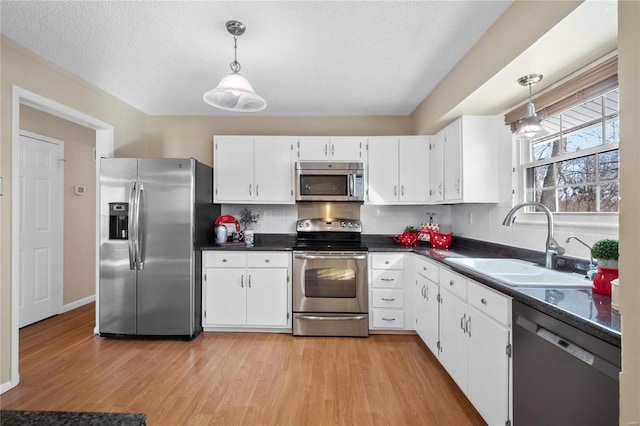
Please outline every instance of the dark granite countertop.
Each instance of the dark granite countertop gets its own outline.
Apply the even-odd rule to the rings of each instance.
[[[122,413],[86,412],[54,411],[32,411],[0,410],[0,423],[4,426],[26,426],[30,425],[39,426],[43,425],[52,426],[74,425],[91,426],[142,426],[146,425],[146,414]]]
[[[581,330],[617,347],[621,347],[621,327],[620,314],[611,307],[611,297],[594,293],[588,288],[526,288],[509,286],[491,277],[463,267],[446,262],[446,259],[453,257],[505,257],[522,259],[544,265],[544,253],[535,251],[454,236],[451,248],[446,250],[434,249],[422,243],[416,247],[404,247],[395,242],[390,235],[363,234],[363,243],[368,247],[370,252],[413,252],[434,259],[446,267],[511,297],[516,300]],[[205,250],[291,251],[296,241],[296,234],[256,234],[256,241],[254,247],[248,248],[242,245],[218,245],[202,248]],[[586,271],[584,260],[563,257],[558,260],[559,269],[566,272]]]

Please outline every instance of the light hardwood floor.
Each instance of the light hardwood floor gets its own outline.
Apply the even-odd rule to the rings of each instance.
[[[94,308],[92,304],[27,327],[20,330],[20,384],[0,397],[0,406],[5,409],[133,412],[144,412],[150,425],[483,425],[483,420],[417,336],[373,335],[368,338],[329,338],[299,337],[283,334],[231,333],[204,333],[192,341],[104,339],[93,334]]]

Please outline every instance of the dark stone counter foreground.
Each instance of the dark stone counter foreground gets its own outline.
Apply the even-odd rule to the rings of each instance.
[[[142,426],[146,425],[146,415],[137,413],[115,413],[93,412],[46,411],[26,411],[0,410],[0,424],[3,426],[21,426],[36,425],[41,426],[45,425],[50,426],[76,425],[89,426]]]

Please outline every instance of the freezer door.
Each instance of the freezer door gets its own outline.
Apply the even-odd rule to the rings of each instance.
[[[101,158],[100,163],[100,222],[99,303],[99,330],[101,334],[136,334],[136,271],[131,269],[129,251],[132,246],[132,233],[110,233],[110,221],[113,212],[109,208],[115,203],[129,208],[128,213],[131,214],[130,203],[133,184],[137,178],[137,159],[111,158]]]
[[[142,264],[138,271],[137,318],[137,335],[185,336],[193,336],[195,324],[194,303],[194,267],[193,226],[195,161],[187,159],[138,159],[138,181],[141,186],[139,218],[140,251]]]

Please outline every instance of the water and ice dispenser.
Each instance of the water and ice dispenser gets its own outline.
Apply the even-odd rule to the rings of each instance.
[[[128,203],[109,203],[109,240],[128,240],[128,221],[129,207]]]

